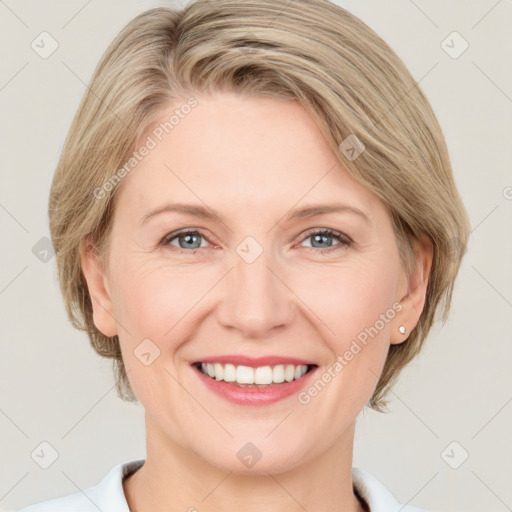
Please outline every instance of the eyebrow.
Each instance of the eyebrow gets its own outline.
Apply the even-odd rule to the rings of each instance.
[[[302,219],[329,213],[351,213],[359,216],[368,223],[371,223],[370,219],[363,211],[356,207],[339,203],[334,203],[330,204],[326,204],[312,205],[293,210],[285,217],[285,223],[295,219]]]
[[[287,223],[296,219],[303,219],[329,213],[343,213],[343,212],[355,214],[359,216],[368,223],[371,223],[370,219],[363,211],[356,207],[339,203],[334,203],[330,204],[325,204],[311,205],[296,209],[289,212],[283,220]],[[140,223],[143,224],[153,217],[165,212],[174,212],[186,214],[209,220],[220,221],[224,223],[225,219],[220,213],[213,209],[197,205],[182,203],[169,203],[154,209],[150,211],[141,218]]]

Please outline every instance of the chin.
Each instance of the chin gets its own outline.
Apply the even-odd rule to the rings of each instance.
[[[263,475],[283,473],[294,469],[304,463],[304,454],[298,454],[296,446],[290,446],[289,449],[281,445],[279,449],[271,442],[262,443],[236,440],[230,440],[230,443],[223,443],[219,450],[214,448],[205,453],[205,445],[202,445],[196,453],[203,461],[223,471],[227,471],[237,475]]]

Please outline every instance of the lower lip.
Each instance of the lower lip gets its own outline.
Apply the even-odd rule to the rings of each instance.
[[[237,405],[248,405],[252,406],[267,405],[288,397],[297,393],[307,384],[311,376],[318,369],[315,367],[300,378],[293,381],[270,385],[266,387],[243,387],[239,386],[234,383],[228,383],[224,381],[219,381],[204,374],[196,367],[192,367],[204,384],[213,392],[225,399]]]

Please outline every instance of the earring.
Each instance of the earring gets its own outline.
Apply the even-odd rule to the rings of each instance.
[[[406,333],[406,329],[405,326],[401,325],[398,329],[401,334],[405,334]]]

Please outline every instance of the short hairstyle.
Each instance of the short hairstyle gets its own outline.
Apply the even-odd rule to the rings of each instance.
[[[391,344],[384,367],[368,406],[383,413],[388,402],[384,398],[403,367],[418,354],[433,323],[437,308],[443,309],[443,324],[448,317],[453,288],[470,232],[468,216],[455,185],[445,140],[430,104],[400,58],[374,31],[350,12],[326,0],[196,0],[179,10],[164,7],[147,10],[133,19],[119,33],[102,56],[71,125],[53,179],[49,201],[50,232],[55,251],[60,285],[68,315],[75,328],[86,331],[93,349],[103,357],[112,358],[118,396],[127,401],[138,401],[129,383],[117,336],[107,337],[94,326],[92,302],[80,265],[80,243],[90,236],[101,260],[107,251],[118,186],[112,180],[137,148],[142,137],[168,107],[194,94],[226,91],[248,96],[271,97],[297,101],[318,120],[318,126],[347,172],[381,200],[391,216],[403,267],[410,277],[415,258],[411,242],[427,237],[432,243],[433,255],[424,308],[417,325],[403,344]],[[357,158],[341,148],[349,136],[365,146]]]

